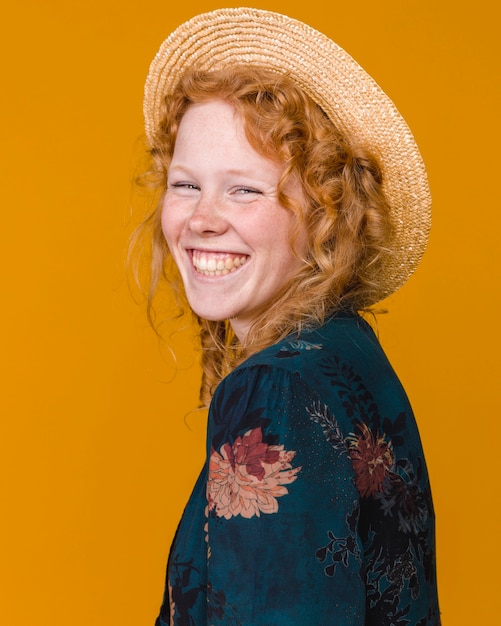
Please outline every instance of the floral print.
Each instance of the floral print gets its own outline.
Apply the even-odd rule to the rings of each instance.
[[[176,609],[175,604],[172,597],[172,588],[171,584],[167,581],[167,587],[169,600],[170,614],[169,619],[169,623],[172,624],[176,613]]]
[[[285,486],[295,481],[301,468],[293,469],[291,464],[296,452],[287,452],[282,445],[269,445],[264,442],[261,427],[246,432],[242,437],[237,437],[231,446],[228,442],[222,446],[220,452],[212,451],[209,462],[209,474],[207,486],[207,498],[210,511],[214,510],[217,516],[227,519],[240,515],[246,519],[262,513],[270,514],[278,511],[277,498],[289,493]]]
[[[327,532],[329,543],[316,551],[316,557],[321,563],[325,563],[329,556],[331,561],[324,569],[325,574],[330,577],[334,576],[338,563],[347,566],[351,555],[360,563],[360,550],[356,538],[356,527],[358,522],[360,511],[357,503],[355,502],[352,511],[347,514],[346,519],[347,526],[350,532],[347,537],[336,537],[332,531]]]
[[[372,330],[358,316],[337,315],[321,328],[288,339],[253,356],[235,370],[218,386],[209,411],[207,460],[180,523],[169,557],[166,591],[157,626],[301,626],[308,624],[335,624],[339,626],[440,626],[435,567],[434,513],[426,466],[412,409]]]
[[[393,464],[393,452],[391,443],[377,433],[373,433],[366,424],[361,424],[359,428],[360,434],[351,436],[347,438],[349,454],[352,461],[355,474],[355,483],[361,496],[368,497],[383,491],[383,485]]]

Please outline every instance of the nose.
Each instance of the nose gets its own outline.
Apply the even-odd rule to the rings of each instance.
[[[228,227],[228,223],[223,213],[220,201],[216,198],[201,193],[197,202],[190,216],[188,225],[190,230],[199,236],[208,237],[220,235],[225,232]]]

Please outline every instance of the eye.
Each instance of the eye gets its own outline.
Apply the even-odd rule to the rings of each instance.
[[[169,187],[177,189],[198,190],[200,189],[199,186],[193,183],[181,181],[180,182],[176,182],[169,185]]]
[[[248,187],[238,187],[235,189],[235,193],[240,195],[255,194],[261,195],[263,193],[257,189]]]

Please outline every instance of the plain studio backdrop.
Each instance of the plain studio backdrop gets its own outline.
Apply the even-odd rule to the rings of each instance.
[[[143,308],[132,300],[125,281],[124,254],[127,238],[144,206],[144,199],[132,200],[131,183],[141,152],[143,84],[149,63],[163,39],[175,26],[197,13],[235,3],[194,1],[179,3],[102,0],[27,0],[4,6],[1,23],[1,254],[0,623],[10,626],[112,626],[152,625],[162,596],[166,559],[175,528],[204,457],[205,416],[196,410],[199,374],[191,330],[174,323],[166,327],[176,360],[147,327]],[[430,247],[411,282],[385,303],[390,313],[379,318],[380,339],[409,394],[421,431],[430,472],[438,522],[439,589],[444,626],[492,624],[498,614],[499,453],[499,233],[501,224],[498,186],[499,40],[495,3],[424,0],[283,3],[271,1],[254,6],[287,13],[325,32],[355,57],[397,104],[413,130],[427,164],[434,201],[434,218]]]

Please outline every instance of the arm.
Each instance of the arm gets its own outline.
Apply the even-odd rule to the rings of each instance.
[[[236,372],[225,381],[214,398],[209,432],[208,531],[209,550],[208,569],[208,624],[228,623],[257,626],[292,626],[310,624],[335,624],[339,626],[429,626],[439,624],[434,575],[433,514],[424,464],[419,462],[420,443],[413,419],[399,413],[394,419],[382,418],[376,403],[359,376],[345,376],[326,369],[327,386],[315,383],[315,392],[291,370],[259,366]],[[412,463],[405,455],[406,444],[412,452]]]
[[[232,374],[219,388],[213,403],[209,429],[208,530],[209,555],[208,564],[208,624],[227,623],[257,626],[289,626],[334,623],[338,626],[364,625],[365,587],[359,575],[361,565],[361,544],[355,532],[359,513],[358,494],[354,485],[352,464],[340,433],[337,447],[327,440],[322,429],[311,414],[319,402],[294,375],[287,371],[258,367]]]

